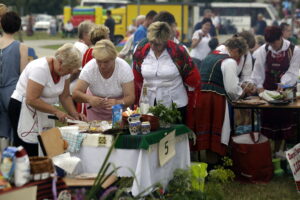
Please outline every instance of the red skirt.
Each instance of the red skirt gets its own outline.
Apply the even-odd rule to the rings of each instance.
[[[289,110],[262,110],[261,113],[261,133],[265,135],[267,137],[276,140],[286,139],[290,138],[295,135],[296,122],[296,118],[294,112]]]
[[[221,155],[226,155],[227,146],[221,143],[221,136],[224,119],[225,115],[226,103],[226,97],[213,92],[200,92],[197,99],[195,108],[189,108],[187,119],[187,124],[195,133],[197,137],[195,145],[191,145],[191,151],[195,151],[206,150],[208,149]]]

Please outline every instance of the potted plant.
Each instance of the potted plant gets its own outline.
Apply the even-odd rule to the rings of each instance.
[[[165,106],[162,104],[158,104],[155,106],[149,108],[149,112],[153,114],[155,116],[159,118],[160,122],[160,126],[163,128],[167,128],[178,121],[181,121],[181,115],[179,111],[178,112],[177,107],[175,103],[172,103],[171,107],[169,108]]]

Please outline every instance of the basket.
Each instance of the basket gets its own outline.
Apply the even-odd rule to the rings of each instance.
[[[54,169],[53,164],[51,159],[47,157],[43,157],[33,156],[34,157],[29,157],[30,163],[30,169],[34,180],[42,180],[47,178],[50,177],[51,174],[54,173]]]
[[[155,116],[149,115],[142,115],[141,120],[141,122],[149,121],[150,122],[151,130],[152,131],[153,131],[157,130],[160,126],[159,122],[159,118]]]

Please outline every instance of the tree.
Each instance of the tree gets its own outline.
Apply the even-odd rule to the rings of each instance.
[[[44,13],[52,15],[58,15],[63,13],[63,7],[70,4],[71,3],[72,8],[73,7],[79,5],[80,1],[78,0],[13,0],[15,1],[7,0],[2,0],[2,3],[6,4],[7,6],[11,7],[22,16],[31,13]]]

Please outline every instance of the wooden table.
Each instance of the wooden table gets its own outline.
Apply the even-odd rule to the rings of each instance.
[[[259,114],[259,110],[268,109],[284,109],[295,110],[297,115],[297,141],[300,141],[300,123],[299,118],[300,120],[300,99],[297,99],[292,102],[288,104],[284,105],[278,105],[266,103],[267,104],[257,105],[250,105],[235,103],[231,103],[233,110],[236,109],[250,109],[251,111],[251,121],[252,131],[254,131],[254,123],[255,111],[258,115]],[[234,131],[234,120],[232,120],[232,127]]]

